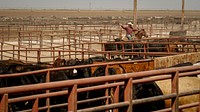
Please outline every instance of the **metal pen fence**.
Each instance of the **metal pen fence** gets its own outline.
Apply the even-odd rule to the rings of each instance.
[[[176,68],[172,68],[157,70],[146,71],[133,73],[128,73],[117,75],[112,75],[108,76],[109,75],[107,71],[110,65],[120,64],[125,63],[132,63],[129,61],[124,62],[114,62],[99,64],[88,65],[82,66],[69,67],[57,68],[43,70],[37,71],[30,73],[21,73],[15,74],[1,75],[1,78],[5,78],[11,76],[13,77],[18,76],[34,74],[42,72],[45,72],[47,77],[46,83],[35,84],[31,85],[26,85],[14,87],[0,88],[0,94],[3,95],[1,99],[0,107],[1,111],[6,112],[8,111],[8,104],[16,102],[25,101],[33,99],[35,100],[32,109],[26,111],[48,110],[51,108],[62,106],[66,106],[68,109],[68,111],[98,111],[105,110],[114,109],[115,112],[118,112],[117,108],[121,107],[125,107],[126,111],[130,111],[135,110],[131,107],[134,105],[154,101],[169,99],[171,99],[172,104],[171,108],[166,109],[162,110],[156,110],[160,112],[167,111],[177,112],[180,109],[184,109],[190,107],[196,107],[200,110],[200,101],[192,104],[183,105],[179,106],[178,99],[181,97],[187,95],[200,94],[200,89],[197,88],[196,90],[180,93],[178,92],[179,80],[178,82],[179,77],[196,75],[200,73],[200,66],[182,67]],[[57,70],[61,70],[79,68],[86,67],[99,66],[103,65],[107,65],[105,73],[107,76],[82,79],[53,82],[48,82],[50,77],[50,72]],[[146,98],[142,99],[132,99],[132,86],[138,83],[142,83],[161,80],[165,79],[171,79],[172,86],[172,90],[171,94]],[[104,97],[84,100],[80,101],[77,101],[77,94],[88,91],[95,90],[104,89],[114,88],[114,103],[100,106],[77,110],[77,104],[80,103],[92,101],[106,98],[107,99],[111,97],[109,95]],[[65,95],[67,94],[69,95],[66,100],[68,102],[64,104],[53,105],[49,105],[49,103],[43,107],[39,107],[39,99],[52,97],[54,96]],[[40,94],[13,98],[9,99],[9,95],[21,92],[39,91],[44,90],[47,92]],[[123,85],[124,87],[124,100],[121,102],[119,102],[119,87]],[[55,89],[57,88],[68,88],[65,91],[49,92],[50,89]],[[91,84],[96,84],[98,85],[83,88],[79,88],[79,86],[84,85],[89,85]],[[101,84],[104,83],[104,85]]]

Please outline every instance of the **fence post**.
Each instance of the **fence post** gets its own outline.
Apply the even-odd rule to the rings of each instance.
[[[121,43],[122,47],[122,54],[123,52],[122,56],[123,60],[125,57],[124,53],[125,55],[124,51],[125,53],[124,43]],[[116,47],[117,47],[117,46],[116,45]]]
[[[75,51],[77,51],[77,40],[75,38],[74,43]],[[75,53],[75,58],[77,58],[77,52],[73,52]]]
[[[198,112],[200,112],[200,103],[199,103],[198,110]],[[200,92],[199,94],[199,102],[200,102]]]
[[[69,92],[68,101],[68,111],[71,112],[76,112],[77,110],[77,84],[75,84],[75,86],[74,84],[72,88],[69,88]]]
[[[58,58],[61,58],[61,51],[58,51]]]
[[[1,99],[0,106],[0,112],[8,112],[8,94],[4,94]]]
[[[69,59],[71,59],[71,45],[69,43],[68,47],[69,45]]]
[[[147,44],[143,44],[144,46],[144,54],[143,58],[146,59],[147,57]]]
[[[129,79],[125,81],[125,84],[124,87],[125,85],[124,90],[124,101],[127,102],[128,101],[129,102],[129,106],[128,106],[126,111],[128,112],[132,112],[133,111],[132,106],[132,98],[133,100],[132,96],[133,92],[132,94],[132,85],[133,87],[132,82],[132,78],[129,78]]]
[[[178,112],[179,110],[179,86],[178,88],[179,81],[178,83],[179,75],[179,71],[176,71],[173,75],[172,73],[171,87],[172,85],[171,89],[172,87],[172,93],[176,93],[176,97],[174,98],[172,98],[171,102],[172,101],[171,105],[172,103],[172,112]]]
[[[32,109],[32,112],[38,112],[38,107],[39,99],[37,98],[34,102]]]
[[[51,50],[53,47],[53,35],[50,36],[51,40]],[[52,53],[51,51],[51,55],[52,57]]]
[[[62,47],[63,45],[63,50],[62,54],[63,56],[62,57],[64,58],[65,51],[64,53],[65,47],[65,39],[63,35],[63,43]]]
[[[3,60],[3,42],[1,42],[1,60]]]
[[[55,61],[55,47],[53,47],[53,61]],[[51,50],[51,52],[52,52],[52,51]]]
[[[105,76],[109,76],[110,74],[109,73],[109,69],[110,65],[107,65],[105,69]],[[105,96],[109,97],[107,96],[109,96],[109,89],[107,87],[105,91]],[[108,97],[106,100],[106,105],[109,104],[109,99]],[[107,84],[108,84],[108,82],[104,83]]]
[[[26,53],[25,51],[26,59],[26,64],[28,60],[28,52],[27,54],[28,50],[27,52],[28,49],[26,47]]]
[[[39,39],[40,37],[40,48],[44,47],[43,46],[43,41],[42,34],[41,32]]]
[[[150,31],[150,38],[153,34],[153,24],[151,22]]]
[[[107,53],[104,52],[106,51],[105,46],[106,44],[105,43],[101,43],[101,50],[105,53],[101,54],[104,55],[102,56],[106,58]]]
[[[13,59],[14,61],[15,53],[15,45],[13,45]]]
[[[114,103],[118,103],[119,101],[119,86],[117,86],[114,91],[113,102]],[[118,109],[114,109],[113,112],[118,112]]]
[[[199,103],[198,110],[198,112],[200,112],[200,103]],[[199,94],[199,102],[200,102],[200,92]]]
[[[18,35],[18,60],[20,60],[20,52],[21,42],[21,37],[22,39],[21,34],[21,32],[19,32]]]
[[[38,49],[37,54],[37,62],[41,62],[40,57],[41,54],[39,53],[41,53],[40,50],[41,49]]]
[[[82,61],[84,58],[84,44],[82,42],[82,53],[81,51],[82,57]]]
[[[91,45],[92,44],[88,43],[88,50],[91,51]],[[88,54],[88,58],[90,58],[90,51]]]
[[[49,109],[50,105],[50,98],[47,98],[46,101],[47,111],[45,112],[50,112],[50,107]],[[50,71],[48,71],[46,75],[46,82],[50,82]],[[51,90],[46,90],[46,93],[49,93],[50,91]]]

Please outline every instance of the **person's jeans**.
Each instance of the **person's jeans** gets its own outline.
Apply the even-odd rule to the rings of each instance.
[[[132,35],[131,34],[127,34],[126,37],[129,39],[127,40],[132,40]]]

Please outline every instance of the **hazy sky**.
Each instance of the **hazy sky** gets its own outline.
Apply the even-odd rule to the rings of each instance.
[[[11,8],[34,9],[111,9],[115,10],[128,9],[132,9],[133,5],[133,0],[0,0],[0,8],[2,9],[7,8]],[[170,10],[177,9],[181,9],[181,6],[182,0],[138,0],[138,9],[172,9]],[[185,9],[188,10],[200,10],[200,0],[185,0]]]

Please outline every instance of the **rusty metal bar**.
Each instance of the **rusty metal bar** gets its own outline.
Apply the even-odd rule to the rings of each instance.
[[[57,60],[55,58],[55,47],[53,47],[53,61]]]
[[[61,58],[61,51],[58,51],[58,58]]]
[[[82,49],[81,56],[82,54],[82,59],[86,59],[84,57],[84,51],[83,53],[84,49],[84,44],[82,44]]]
[[[114,94],[112,100],[113,98],[113,103],[118,103],[119,101],[119,88],[121,87],[117,86],[114,91]],[[114,109],[113,112],[118,112],[118,109]]]
[[[173,69],[170,70],[171,71],[172,70],[173,73]],[[138,75],[140,73],[139,71]],[[126,73],[127,77],[129,74],[127,75]],[[182,67],[185,68],[187,67]],[[190,66],[189,68],[191,68]],[[115,77],[117,77],[116,75]],[[195,68],[195,67],[194,66],[194,68]],[[177,68],[176,67],[176,69],[177,69]],[[184,70],[185,70],[185,69],[184,68]],[[99,76],[99,78],[100,78],[100,77]],[[106,78],[105,77],[105,79],[106,79]]]
[[[28,52],[26,47],[25,58],[26,58],[25,60],[26,64],[28,60],[27,58],[28,58],[27,54],[28,55],[27,51]]]
[[[23,101],[35,99],[38,97],[39,98],[44,98],[56,96],[68,94],[68,93],[67,89],[66,91],[62,91],[49,93],[45,94],[41,94],[29,96],[16,98],[10,99],[7,101],[10,103],[18,102]],[[76,91],[78,92],[84,92],[94,90],[104,89],[107,88],[111,88],[123,85],[125,83],[121,82],[116,82],[118,83],[110,83],[106,85],[92,86],[93,87],[80,88]],[[142,83],[154,81],[158,80],[162,80],[171,78],[171,76],[169,75],[165,76],[159,76],[148,78],[139,79],[137,82],[137,80],[133,80],[132,84],[133,82],[133,84]],[[183,93],[180,93],[179,97],[180,96],[188,95],[195,94],[196,94],[200,92],[200,90],[195,90],[195,91]]]
[[[68,111],[76,112],[77,110],[77,84],[75,84],[70,88],[68,88],[69,92],[68,101]]]
[[[32,112],[38,112],[38,107],[39,99],[37,98],[34,102],[32,109]]]
[[[0,112],[8,112],[8,94],[3,94],[2,99],[1,97],[0,108]]]
[[[78,104],[90,102],[96,101],[109,98],[111,97],[107,97],[103,96],[105,97],[101,97],[90,99],[79,101],[76,103]],[[51,105],[49,108],[53,108],[64,107],[68,106],[68,103],[63,103],[61,104]],[[48,109],[48,107],[46,106],[42,107],[39,107],[38,110],[44,110]],[[31,109],[27,109],[29,110],[23,110],[23,112],[29,112],[33,110]]]
[[[77,104],[85,103],[90,102],[96,101],[109,98],[111,97],[107,97],[103,96],[103,97],[94,98],[92,99],[88,99],[80,101],[77,101]],[[61,104],[51,105],[50,108],[54,108],[61,107],[68,106],[68,103],[65,103]],[[39,109],[46,109],[46,107],[42,107]]]
[[[179,110],[192,107],[198,106],[199,103],[200,105],[200,102],[196,102],[196,103],[187,104],[179,106]],[[167,108],[165,109],[154,111],[152,112],[171,112],[173,110],[171,108]]]
[[[123,102],[106,105],[100,106],[94,108],[90,108],[77,110],[77,112],[92,112],[106,110],[117,108],[126,106],[130,105],[129,104],[128,100],[127,102]]]
[[[173,100],[171,101],[172,103],[172,112],[178,112],[179,110],[178,105],[179,107],[179,87],[178,83],[179,85],[178,79],[179,81],[179,73],[177,70],[176,72],[172,74],[172,80],[171,84],[172,88],[171,86],[172,90],[172,93],[176,93],[176,97],[171,99]]]
[[[78,112],[87,111],[99,111],[104,110],[113,109],[121,107],[124,107],[129,105],[129,104],[128,100],[127,102],[123,102],[111,104],[102,106],[94,107],[95,108],[90,108],[78,110]],[[176,94],[174,93],[172,94],[171,94],[160,96],[151,97],[142,99],[132,100],[133,104],[133,105],[138,104],[146,103],[149,102],[163,100],[172,98],[176,97]]]
[[[13,44],[13,59],[12,57],[13,61],[15,56],[15,52],[14,49],[15,51],[15,46]],[[1,60],[2,60],[2,59],[1,58]]]
[[[63,37],[63,44],[62,42],[63,48],[62,50],[64,51],[65,49],[65,37],[63,35],[62,39]],[[63,58],[66,58],[64,56],[64,52],[62,52]],[[79,43],[79,45],[80,45],[80,44]]]
[[[200,112],[200,92],[199,95],[199,100],[198,111]]]
[[[80,52],[92,53],[105,54],[111,53],[111,55],[121,54],[122,55],[127,54],[131,55],[136,54],[148,55],[157,56],[163,56],[168,55],[179,54],[181,53],[173,52],[167,52],[169,53],[165,52],[145,52],[147,53],[143,52],[118,52],[112,51],[114,52],[108,51],[75,51],[65,50],[63,51],[62,52]],[[43,52],[57,52],[58,51],[59,52],[60,51],[61,52],[61,51],[62,50],[54,50],[56,51],[53,50],[48,50],[40,49],[42,53]],[[17,51],[19,50],[4,50],[1,52],[10,51]],[[27,50],[30,52],[31,51],[35,51],[33,49],[31,50]],[[21,50],[19,51],[24,51],[25,50]]]
[[[48,107],[47,112],[50,112],[50,107],[49,109],[50,103],[50,98],[47,98],[46,101],[46,106]],[[50,71],[48,71],[46,75],[46,82],[50,82]],[[46,93],[50,93],[50,90],[46,90]]]
[[[86,85],[92,83],[102,83],[106,82],[115,81],[124,80],[130,78],[136,78],[149,76],[162,75],[176,72],[177,71],[185,72],[188,71],[195,70],[199,70],[200,68],[199,68],[200,66],[188,66],[186,67],[168,68],[169,69],[156,70],[146,71],[134,73],[129,73],[118,75],[113,75],[115,76],[109,75],[111,76],[97,77],[84,79],[80,79],[72,80],[62,81],[47,83],[28,85],[26,87],[22,86],[15,87],[1,88],[0,89],[0,94],[9,93],[15,93],[20,91],[21,92],[33,90],[51,89],[52,88],[63,87],[72,86],[74,84],[82,85]],[[41,86],[36,86],[39,85]]]
[[[125,102],[129,102],[129,104],[126,110],[128,112],[132,112],[133,111],[132,106],[132,101],[133,97],[131,96],[133,96],[132,89],[132,85],[133,87],[132,82],[132,78],[129,78],[129,79],[125,81],[124,90],[124,100]]]
[[[38,98],[46,98],[55,96],[59,96],[68,94],[68,90],[64,90],[66,91],[62,91],[47,93],[40,94],[29,96],[27,96],[15,98],[9,99],[8,102],[11,103],[17,102],[30,100]],[[76,91],[79,93],[80,92],[92,91],[102,89],[108,88],[112,88],[120,85],[123,85],[123,82],[119,82],[117,83],[110,83],[106,85],[102,85],[94,86],[84,88],[80,88]]]
[[[21,34],[19,31],[18,36],[18,58],[16,59],[20,60],[20,52],[21,42],[21,37],[22,39]]]
[[[198,105],[200,105],[200,102],[196,102],[196,103],[187,104],[179,106],[179,108],[180,110],[192,107],[198,107],[199,109]],[[198,110],[196,111],[198,112]]]
[[[40,55],[41,57],[41,51],[39,50],[37,50],[37,62],[41,62]]]
[[[7,78],[11,77],[24,76],[30,74],[36,74],[44,72],[53,71],[64,70],[78,68],[76,69],[80,68],[91,67],[99,66],[114,65],[122,64],[133,63],[137,63],[149,61],[152,61],[152,59],[146,59],[144,60],[136,60],[128,61],[114,62],[110,62],[95,64],[82,65],[78,66],[64,67],[56,68],[52,68],[40,70],[30,72],[22,73],[8,74],[0,75],[0,78]]]
[[[162,95],[150,97],[146,98],[138,99],[133,100],[133,105],[145,103],[157,101],[169,99],[176,97],[176,94],[175,93],[171,93],[173,94]]]
[[[41,33],[39,37],[40,41],[40,48],[43,48],[43,40],[42,35]]]
[[[142,99],[133,100],[133,105],[138,104],[147,103],[149,102],[162,100],[169,99],[176,97],[176,94],[174,93],[172,94],[171,94],[160,96],[151,97]],[[113,107],[113,105],[111,104],[104,106],[92,107],[94,108],[81,109],[80,111],[87,111],[91,110],[89,111],[93,110],[94,111],[113,109],[115,110],[115,108],[123,107],[126,106],[119,103],[115,103],[117,104],[113,104],[118,107]],[[187,108],[189,107],[193,107],[198,105],[198,103],[195,103],[191,104],[183,105],[179,106],[179,109]],[[106,97],[102,97],[98,98],[92,99],[82,101],[78,101],[78,105],[80,103],[84,103],[89,101],[91,101],[89,102],[98,100],[102,99],[106,99]],[[63,103],[65,104],[60,104],[51,106],[51,108],[59,107],[64,106],[68,105],[66,104],[68,103]],[[154,111],[157,112],[162,112],[171,111],[171,108],[167,108],[169,109],[165,109]],[[196,90],[198,91],[192,91],[187,93],[188,94],[199,93],[200,91],[200,90]],[[185,94],[186,93],[181,93],[181,94]]]
[[[105,69],[105,76],[109,76],[110,75],[109,72],[109,65],[107,65]],[[108,87],[105,91],[105,96],[109,96],[109,92]],[[109,99],[106,99],[106,105],[109,104]],[[107,84],[108,84],[108,82],[104,83]]]
[[[192,72],[180,73],[179,72],[179,76],[183,77],[184,76],[194,76],[200,74],[200,71],[190,71]]]
[[[2,41],[1,43],[1,60],[3,60],[3,47],[4,43]]]

